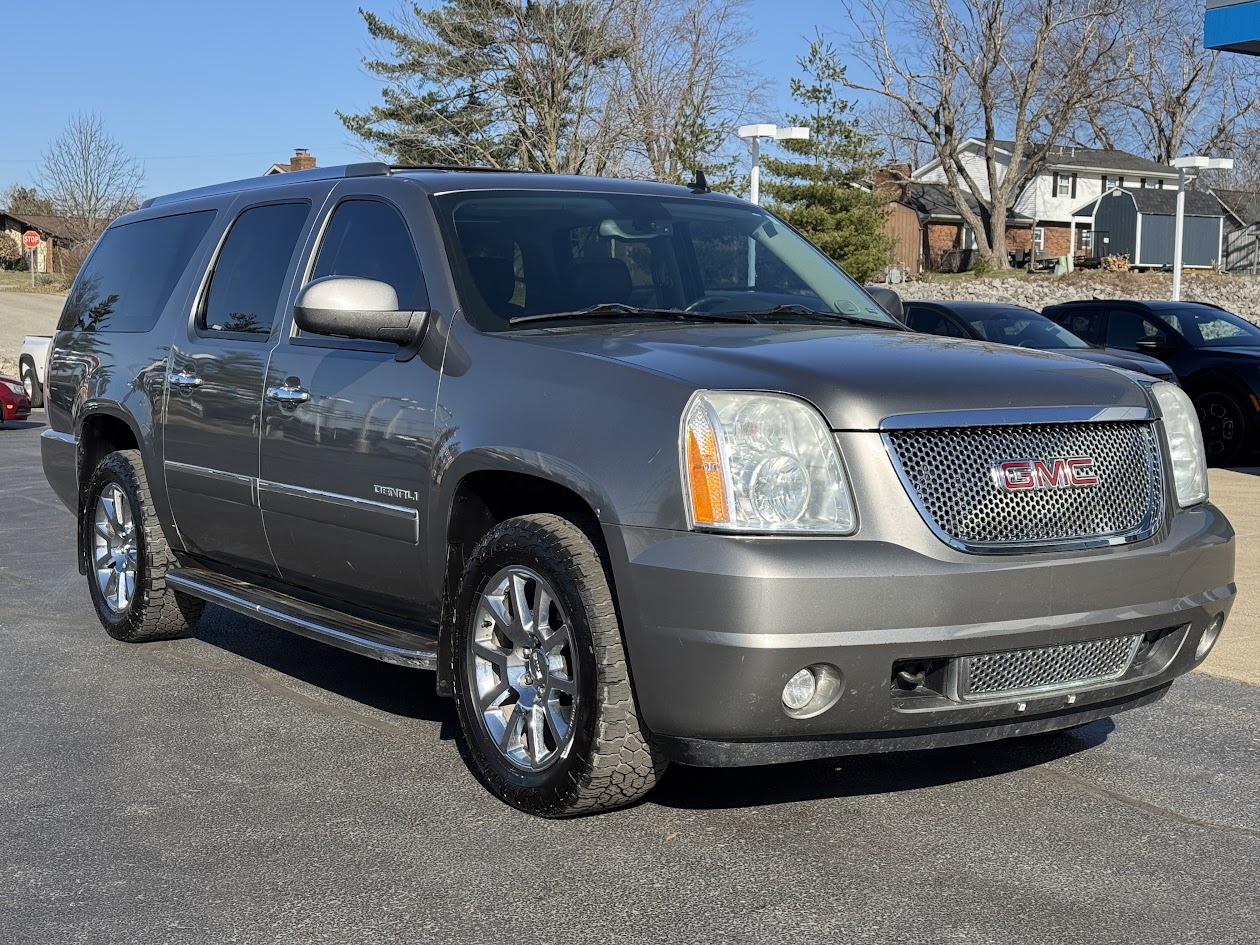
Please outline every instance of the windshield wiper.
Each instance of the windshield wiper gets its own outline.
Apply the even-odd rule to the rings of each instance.
[[[643,317],[714,322],[757,324],[757,319],[750,313],[730,313],[692,312],[681,310],[644,308],[623,303],[598,303],[581,310],[518,316],[509,319],[508,324],[513,325],[551,320],[594,318]]]
[[[752,310],[741,313],[756,316],[768,316],[792,314],[823,319],[844,321],[850,324],[894,330],[909,330],[904,326],[892,319],[884,320],[836,312],[821,311],[801,304],[790,303],[763,310]]]

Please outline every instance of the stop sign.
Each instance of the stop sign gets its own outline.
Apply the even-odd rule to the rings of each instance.
[[[29,249],[34,249],[38,247],[41,241],[38,233],[33,230],[28,230],[23,233],[22,238],[23,245]]]

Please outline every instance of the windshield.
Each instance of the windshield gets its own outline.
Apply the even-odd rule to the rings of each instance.
[[[767,313],[766,318],[777,322],[810,320],[810,310],[901,327],[827,257],[773,216],[751,205],[693,197],[568,192],[486,191],[448,194],[435,198],[442,220],[451,235],[449,253],[464,312],[477,327],[488,331],[549,326],[551,322],[525,317],[580,312],[603,306],[623,308],[574,319],[579,323],[650,317],[663,313]]]
[[[1245,319],[1226,311],[1209,308],[1188,308],[1169,311],[1159,311],[1154,313],[1195,347],[1207,347],[1260,346],[1260,328]]]
[[[1088,343],[1043,315],[1029,309],[1014,308],[967,319],[969,325],[983,338],[992,342],[1038,349],[1089,348]]]

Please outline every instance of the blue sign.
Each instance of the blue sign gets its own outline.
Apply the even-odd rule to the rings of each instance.
[[[1260,56],[1260,0],[1207,0],[1205,27],[1205,47]]]

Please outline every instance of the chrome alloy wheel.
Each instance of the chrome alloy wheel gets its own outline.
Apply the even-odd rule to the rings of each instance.
[[[97,583],[102,598],[108,609],[118,616],[126,613],[134,596],[137,573],[137,549],[135,524],[127,497],[117,484],[111,482],[103,490],[97,500],[94,516],[93,533],[93,558]]]
[[[573,743],[578,697],[577,655],[570,622],[552,587],[538,573],[521,566],[506,567],[494,575],[482,593],[471,630],[472,673],[469,680],[476,709],[493,743],[513,766],[525,772],[539,772],[565,756]]]

